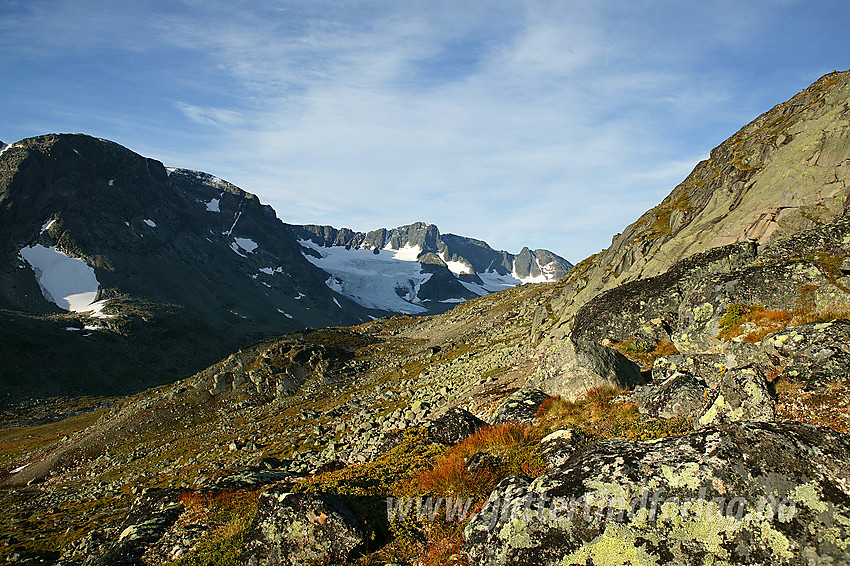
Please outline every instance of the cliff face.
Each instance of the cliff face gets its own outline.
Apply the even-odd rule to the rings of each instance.
[[[785,236],[828,223],[846,211],[850,170],[850,71],[829,73],[788,101],[778,105],[751,122],[712,151],[708,160],[700,162],[686,179],[660,204],[647,212],[613,239],[611,247],[580,263],[569,275],[562,299],[560,322],[554,336],[557,340],[564,336],[577,309],[597,293],[636,279],[658,275],[680,260],[704,251],[736,242],[752,241],[763,247]]]

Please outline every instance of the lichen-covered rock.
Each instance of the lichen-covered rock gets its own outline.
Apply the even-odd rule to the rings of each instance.
[[[572,429],[560,429],[549,434],[540,441],[539,450],[546,464],[552,467],[562,466],[576,451],[580,446],[583,440],[583,436],[579,431]]]
[[[657,276],[628,282],[613,289],[601,293],[589,301],[576,313],[570,336],[579,349],[589,344],[599,344],[605,339],[620,341],[635,338],[657,342],[661,340],[671,340],[670,332],[678,324],[678,307],[690,288],[708,276],[730,272],[744,266],[756,257],[756,247],[747,241],[722,247],[698,254],[676,263],[667,271]]]
[[[365,544],[365,536],[362,528],[345,500],[339,496],[325,493],[290,493],[280,488],[272,488],[262,493],[258,503],[257,514],[245,542],[238,564],[245,566],[272,566],[279,565],[296,566],[316,564],[339,564],[351,559]]]
[[[177,520],[181,513],[182,507],[179,500],[181,491],[176,489],[149,489],[144,492],[133,504],[126,518],[119,528],[118,538],[99,556],[91,556],[84,562],[85,566],[113,566],[142,564],[141,560],[148,547],[158,541]]]
[[[717,388],[713,392],[711,403],[703,414],[699,416],[695,423],[696,428],[712,425],[741,421],[748,421],[769,422],[775,420],[775,403],[766,381],[761,371],[757,368],[747,367],[727,371]]]
[[[643,379],[639,366],[615,350],[595,343],[589,343],[580,348],[573,343],[571,339],[564,339],[551,347],[548,355],[547,362],[539,367],[540,372],[533,381],[539,388],[551,395],[558,395],[569,401],[573,401],[583,396],[592,389],[605,386],[630,388],[641,383]]]
[[[509,422],[524,423],[529,423],[533,421],[540,406],[550,396],[538,389],[527,388],[518,390],[502,401],[493,414],[490,419],[492,424],[501,424]]]
[[[465,530],[470,563],[477,566],[617,565],[694,564],[780,565],[847,564],[850,558],[850,437],[829,429],[794,423],[735,423],[650,442],[635,442],[620,438],[606,440],[536,479],[510,478],[497,486],[483,509],[475,515]]]
[[[706,400],[707,387],[706,382],[687,373],[676,372],[661,383],[647,385],[636,389],[631,398],[641,413],[658,418],[679,418],[694,419],[700,415]]]
[[[757,306],[770,310],[790,312],[799,309],[804,299],[802,293],[807,288],[817,289],[828,283],[828,278],[819,265],[810,261],[784,261],[763,265],[755,265],[733,273],[707,278],[693,289],[679,307],[679,321],[672,340],[679,352],[686,355],[699,354],[718,354],[723,352],[727,342],[719,336],[722,330],[721,322],[730,305]]]
[[[840,319],[831,322],[821,323],[811,323],[784,329],[767,338],[764,342],[766,352],[776,360],[776,365],[780,367],[786,376],[805,383],[807,388],[814,389],[835,381],[850,378],[850,320]]]
[[[457,408],[450,408],[441,416],[432,420],[428,426],[428,432],[431,438],[435,441],[443,444],[452,445],[462,441],[473,434],[487,423],[480,419],[468,411]]]

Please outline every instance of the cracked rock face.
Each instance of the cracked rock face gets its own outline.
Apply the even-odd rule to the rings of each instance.
[[[238,564],[245,566],[264,566],[281,565],[296,566],[316,564],[340,564],[354,555],[366,542],[362,528],[345,500],[339,496],[322,493],[289,493],[282,489],[272,487],[261,495],[256,516],[250,532],[247,536]]]
[[[605,441],[534,480],[518,477],[503,480],[465,530],[471,564],[530,566],[578,564],[692,564],[715,563],[750,565],[845,563],[850,552],[850,437],[829,429],[794,423],[734,423],[644,444],[617,438]]]

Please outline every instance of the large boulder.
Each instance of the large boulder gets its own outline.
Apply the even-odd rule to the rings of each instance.
[[[697,428],[705,426],[741,421],[750,421],[769,422],[775,420],[775,404],[772,394],[763,374],[758,368],[745,367],[732,370],[725,373],[718,386],[712,393],[711,403],[705,412],[694,422]]]
[[[149,547],[158,542],[177,520],[181,514],[183,508],[180,502],[181,489],[150,489],[143,492],[136,500],[118,530],[118,538],[108,545],[103,553],[96,556],[91,556],[84,561],[85,566],[110,566],[143,564],[142,558]]]
[[[503,400],[494,412],[490,419],[492,424],[497,425],[509,422],[524,423],[529,423],[533,421],[539,408],[549,397],[546,393],[538,389],[530,388],[524,388],[515,392]]]
[[[325,493],[291,493],[281,488],[272,488],[262,493],[259,500],[257,514],[245,542],[238,564],[245,566],[305,566],[315,564],[339,564],[351,560],[366,545],[366,538],[362,528],[346,501],[339,496]]]
[[[827,428],[790,423],[738,423],[706,428],[692,434],[649,442],[635,442],[620,438],[609,439],[567,460],[565,464],[535,479],[512,477],[499,484],[482,510],[474,516],[465,530],[470,563],[479,566],[511,564],[515,566],[645,564],[726,564],[774,566],[781,564],[847,564],[850,553],[850,437]]]
[[[785,329],[767,338],[763,343],[768,354],[789,378],[806,383],[807,388],[812,389],[821,387],[831,382],[850,378],[850,320],[842,319],[830,322],[820,323],[811,323]]]
[[[572,339],[564,339],[551,347],[546,362],[540,366],[539,373],[534,380],[537,387],[551,395],[557,395],[570,401],[574,401],[586,395],[588,391],[600,387],[618,387],[628,389],[643,382],[640,366],[613,349],[600,344],[588,343],[580,347],[573,343]]]
[[[468,411],[458,408],[449,408],[447,411],[437,418],[431,420],[428,426],[428,432],[430,437],[435,441],[443,444],[450,445],[456,444],[460,442],[473,434],[482,427],[486,426],[486,422],[480,419]]]
[[[707,386],[705,382],[687,373],[677,372],[660,383],[647,385],[635,389],[630,398],[632,402],[636,404],[641,413],[656,418],[685,418],[691,420],[700,415],[706,400]]]

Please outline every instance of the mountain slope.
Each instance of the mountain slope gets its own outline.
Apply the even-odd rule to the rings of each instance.
[[[358,323],[387,313],[368,310],[325,287],[325,274],[305,260],[299,247],[271,209],[250,194],[208,175],[179,169],[167,170],[160,163],[140,156],[112,142],[81,135],[50,135],[24,140],[7,147],[0,158],[0,307],[8,316],[4,333],[33,336],[28,348],[60,363],[54,364],[29,363],[14,354],[8,341],[0,345],[7,363],[0,378],[17,382],[22,393],[91,391],[94,383],[112,382],[109,391],[121,390],[129,381],[148,386],[184,376],[252,340],[303,327]],[[71,355],[85,341],[95,343],[101,359]],[[40,381],[25,381],[21,375],[41,375]],[[96,319],[83,313],[97,308]],[[75,307],[64,297],[77,297]],[[39,342],[37,335],[52,337]],[[114,363],[112,372],[101,371]]]
[[[163,564],[183,555],[186,563],[214,563],[223,556],[246,558],[251,533],[279,533],[278,548],[309,547],[330,537],[338,515],[355,516],[366,532],[348,557],[354,563],[580,564],[649,563],[805,564],[846,562],[850,520],[850,421],[847,405],[850,385],[850,216],[831,199],[842,191],[801,183],[793,197],[825,215],[787,222],[757,242],[747,240],[750,220],[737,226],[721,213],[713,223],[737,235],[735,243],[703,250],[697,240],[654,232],[656,222],[635,224],[626,233],[647,235],[648,246],[685,246],[682,260],[659,256],[659,274],[616,272],[597,255],[581,263],[560,282],[516,287],[467,301],[434,317],[395,316],[352,327],[304,331],[254,343],[180,383],[141,393],[87,419],[5,433],[0,458],[3,484],[18,489],[0,492],[0,533],[11,541],[0,556],[56,558],[63,547],[63,564],[115,564],[119,556]],[[388,525],[386,497],[466,495],[473,514],[448,525],[414,517]],[[815,84],[811,119],[847,105],[844,73]],[[286,514],[294,528],[284,534],[273,510],[318,493],[337,502],[334,512]],[[735,155],[716,151],[712,167],[729,172],[732,185],[719,184],[699,211],[726,202],[736,184]],[[609,253],[652,264],[620,235]],[[828,133],[845,125],[843,110],[818,126]],[[682,185],[673,193],[696,203],[700,186]],[[451,440],[436,439],[446,421],[456,426]],[[500,424],[451,447],[484,423]],[[848,163],[850,155],[831,152],[836,169]],[[805,132],[808,124],[804,110],[793,130]],[[462,500],[427,500],[456,509]],[[329,554],[317,553],[309,559],[333,562]]]
[[[332,288],[365,306],[407,313],[438,313],[461,301],[524,283],[560,280],[572,266],[568,261],[546,250],[531,250],[524,248],[517,257],[507,252],[493,250],[485,242],[451,234],[442,235],[434,224],[417,223],[390,229],[378,229],[367,233],[318,225],[289,226],[304,248],[309,261],[332,275],[327,284]]]
[[[580,263],[569,275],[571,284],[565,287],[556,341],[566,335],[573,316],[579,307],[599,292],[638,278],[654,276],[667,270],[676,262],[689,256],[731,243],[752,241],[765,246],[778,238],[827,223],[845,212],[850,186],[850,71],[829,73],[788,101],[777,105],[748,124],[712,151],[708,160],[703,161],[657,206],[648,211],[614,238],[610,247]]]
[[[483,242],[453,235],[441,236],[434,225],[421,224],[360,234],[328,227],[284,225],[256,196],[209,174],[164,166],[111,142],[82,135],[40,135],[3,147],[0,156],[0,312],[5,317],[0,354],[7,360],[0,372],[6,396],[125,393],[187,376],[249,342],[300,328],[355,324],[395,313],[440,313],[465,300],[524,282],[560,278],[571,264],[545,250],[524,251],[517,257],[493,250]]]

